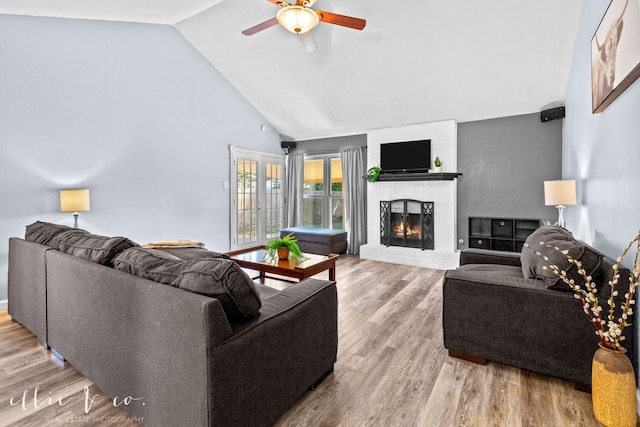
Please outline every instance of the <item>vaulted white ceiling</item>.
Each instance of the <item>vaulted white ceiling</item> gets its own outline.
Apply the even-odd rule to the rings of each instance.
[[[296,36],[278,25],[251,36],[242,36],[241,31],[275,16],[278,7],[265,0],[3,0],[0,4],[0,13],[167,24],[175,26],[261,113],[281,134],[297,140],[362,133],[369,129],[449,119],[467,121],[531,113],[564,99],[582,2],[578,0],[532,0],[439,1],[433,0],[392,2],[377,0],[318,0],[313,8],[366,19],[367,25],[363,32],[321,22],[313,31],[317,50],[307,54]]]

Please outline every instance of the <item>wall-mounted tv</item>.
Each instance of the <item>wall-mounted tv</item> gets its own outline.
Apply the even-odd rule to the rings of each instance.
[[[431,165],[431,140],[418,140],[416,141],[411,141],[391,143],[385,143],[380,145],[380,165],[382,172],[393,173],[428,172]]]

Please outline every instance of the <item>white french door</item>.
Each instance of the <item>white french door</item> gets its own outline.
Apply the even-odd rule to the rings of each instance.
[[[284,155],[280,155],[231,147],[231,240],[230,244],[231,250],[238,250],[263,245],[269,240],[279,236],[280,229],[284,228],[285,212],[284,172],[285,160]]]

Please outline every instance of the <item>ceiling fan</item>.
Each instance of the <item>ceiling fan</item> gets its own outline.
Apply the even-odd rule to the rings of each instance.
[[[259,24],[243,31],[242,34],[249,36],[276,25],[280,24],[289,31],[298,34],[303,34],[308,32],[317,26],[320,21],[359,30],[362,30],[366,24],[366,20],[358,18],[341,15],[329,12],[310,9],[316,0],[296,0],[295,4],[291,4],[280,0],[266,0],[281,8],[277,13],[276,17]]]

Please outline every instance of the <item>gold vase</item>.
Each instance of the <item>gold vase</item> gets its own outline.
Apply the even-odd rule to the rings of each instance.
[[[279,248],[278,249],[278,258],[281,259],[286,259],[289,257],[289,253],[290,251],[288,247],[281,247]]]
[[[592,364],[592,398],[594,414],[597,420],[606,426],[617,427],[636,426],[637,417],[636,392],[636,387],[634,371],[625,349],[613,350],[606,348],[599,344],[599,348],[595,352]]]

